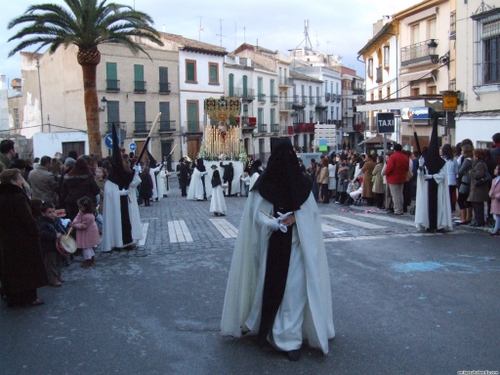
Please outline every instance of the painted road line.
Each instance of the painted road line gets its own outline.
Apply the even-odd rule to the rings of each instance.
[[[460,234],[459,232],[448,232],[444,233],[407,233],[383,235],[367,236],[346,237],[332,238],[325,238],[324,241],[325,243],[336,242],[365,241],[382,240],[390,238],[420,237],[435,236],[449,235]]]
[[[376,220],[380,220],[395,223],[406,225],[410,226],[415,227],[415,222],[413,221],[409,221],[402,219],[398,219],[394,217],[388,216],[377,215],[362,213],[360,213],[355,215],[360,216],[364,215],[366,217],[370,216],[372,218]]]
[[[238,233],[238,229],[235,227],[225,219],[209,219],[210,221],[222,235],[225,238],[236,238]]]
[[[168,222],[168,231],[169,235],[170,243],[183,242],[193,242],[192,238],[184,220],[176,220]]]
[[[143,238],[138,242],[138,246],[144,246],[147,238],[149,223],[142,223],[142,232]]]
[[[323,215],[321,216],[332,220],[341,221],[341,222],[357,226],[358,227],[362,227],[368,229],[383,229],[386,227],[378,225],[369,223],[363,221],[349,218],[335,215]]]
[[[321,222],[322,231],[325,232],[329,232],[338,231],[341,229],[333,227],[329,225],[322,223]]]

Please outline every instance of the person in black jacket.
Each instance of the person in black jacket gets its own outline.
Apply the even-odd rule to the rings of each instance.
[[[86,160],[82,158],[79,158],[70,172],[65,175],[64,178],[61,190],[61,205],[65,208],[67,217],[72,220],[75,218],[79,211],[77,202],[82,197],[87,196],[91,198],[95,207],[97,204],[96,196],[100,193],[100,189],[96,182],[93,174]]]
[[[64,281],[61,277],[62,261],[61,256],[56,247],[56,242],[65,232],[61,220],[56,216],[55,209],[55,205],[49,202],[45,202],[40,206],[41,216],[37,218],[40,235],[40,242],[49,281],[49,285],[56,287],[60,287]]]
[[[220,161],[220,165],[223,169],[224,167],[223,180],[224,184],[228,184],[227,196],[231,196],[232,184],[232,183],[234,176],[234,170],[232,162],[229,162],[229,164],[225,165],[221,162]]]
[[[148,167],[144,167],[144,169],[140,176],[142,181],[140,185],[139,191],[139,195],[143,198],[145,207],[146,206],[150,206],[150,200],[153,194],[153,184],[152,177],[150,173],[150,168]]]

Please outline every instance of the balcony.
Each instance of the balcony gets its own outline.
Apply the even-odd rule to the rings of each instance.
[[[365,90],[363,89],[353,89],[352,91],[353,95],[363,95],[364,97],[365,93]]]
[[[164,121],[159,121],[159,133],[171,133],[175,131],[176,131],[175,120],[166,120]]]
[[[266,102],[266,94],[260,93],[258,95],[258,101],[264,103]]]
[[[279,133],[280,125],[278,124],[271,124],[271,133]]]
[[[146,135],[148,134],[150,130],[152,125],[152,121],[138,121],[134,122],[134,135]]]
[[[311,105],[314,105],[316,103],[315,98],[314,96],[310,96],[309,98],[309,102],[307,102]]]
[[[270,101],[273,105],[274,104],[278,103],[278,95],[271,95],[270,97]]]
[[[401,66],[408,66],[416,64],[427,63],[432,63],[429,45],[431,43],[431,39],[423,42],[418,43],[405,47],[401,48]],[[438,43],[438,39],[434,39],[434,43]]]
[[[255,97],[253,89],[233,88],[232,92],[231,93],[229,89],[226,96],[230,97],[233,97],[240,98],[244,101],[252,101],[256,98]]]
[[[126,132],[126,122],[105,122],[106,128],[106,133],[111,133],[113,124],[114,124],[117,130],[120,129]]]
[[[282,76],[280,77],[279,78],[279,86],[288,86],[293,87],[293,80],[291,78]]]
[[[329,93],[325,93],[325,101],[328,102],[329,102],[331,98],[331,94]]]
[[[292,110],[293,110],[293,107],[294,103],[285,99],[281,99],[279,102],[279,110],[285,111]]]
[[[267,124],[259,124],[258,127],[258,133],[267,133]]]
[[[106,82],[106,92],[119,92],[120,90],[120,81],[118,80],[113,80],[107,79]]]
[[[170,94],[171,92],[171,84],[168,82],[160,82],[159,85],[159,94]]]
[[[185,133],[203,133],[203,131],[204,123],[199,121],[189,120],[187,121],[185,121],[184,124]]]
[[[377,67],[376,70],[376,83],[382,83],[383,81],[383,73],[382,75],[383,70],[382,67]]]
[[[134,92],[137,93],[146,93],[147,91],[146,86],[146,82],[144,81],[134,81]]]

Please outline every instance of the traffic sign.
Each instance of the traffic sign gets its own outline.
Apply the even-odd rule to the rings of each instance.
[[[386,113],[377,113],[377,118],[376,116],[377,124],[377,132],[380,134],[389,133],[393,133],[395,130],[394,117],[394,113],[388,112],[384,112]]]
[[[135,151],[137,148],[137,144],[135,142],[131,142],[129,145],[129,147],[130,151],[135,152]]]
[[[105,140],[105,144],[108,148],[112,149],[113,148],[113,144],[112,135],[111,133],[107,133],[104,139]],[[120,145],[120,140],[118,136],[118,142]]]

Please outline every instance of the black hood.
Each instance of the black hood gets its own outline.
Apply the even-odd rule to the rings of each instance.
[[[128,171],[124,169],[123,162],[121,152],[118,139],[116,130],[114,124],[112,124],[112,158],[111,169],[108,175],[108,180],[118,185],[119,189],[128,189],[128,188],[134,177],[134,170]]]
[[[304,176],[300,170],[297,157],[289,138],[271,138],[271,155],[266,168],[259,177],[251,190],[258,190],[261,196],[275,206],[286,211],[294,211],[299,210],[301,205],[307,200],[311,192],[312,182]]]

